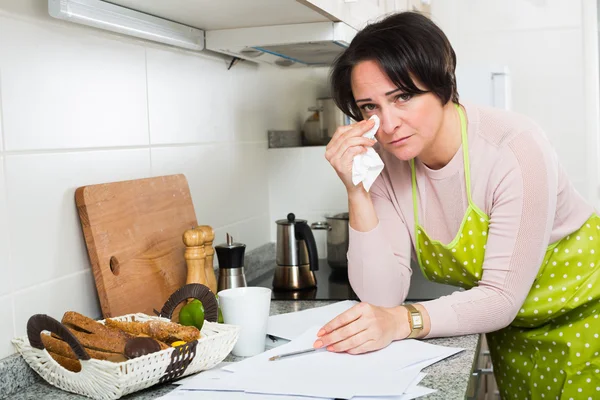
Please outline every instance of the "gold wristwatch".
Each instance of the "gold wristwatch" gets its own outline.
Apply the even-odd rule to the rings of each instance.
[[[404,304],[408,311],[409,317],[409,323],[411,331],[407,338],[413,338],[418,336],[422,331],[424,327],[422,314],[418,309],[411,304]]]

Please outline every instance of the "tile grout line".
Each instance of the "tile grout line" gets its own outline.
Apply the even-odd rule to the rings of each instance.
[[[18,150],[4,151],[4,155],[24,155],[47,154],[63,153],[86,152],[120,150],[129,150],[159,148],[168,148],[189,147],[218,145],[236,145],[259,144],[266,144],[267,141],[238,141],[234,142],[194,142],[178,143],[164,144],[142,145],[116,146],[93,147],[85,148],[54,148],[46,149],[24,150]]]
[[[0,153],[4,153],[6,150],[6,142],[4,126],[3,110],[2,93],[2,72],[0,69],[0,135],[2,142],[2,150]]]
[[[16,290],[12,291],[12,295],[13,299],[16,295],[22,294],[33,289],[39,288],[49,284],[53,284],[79,275],[84,275],[88,273],[93,274],[91,266],[83,270],[69,273],[65,275],[59,276],[61,277],[52,278],[46,281],[41,282]]]
[[[215,227],[215,229],[224,229],[238,225],[241,223],[243,223],[251,221],[251,220],[266,217],[270,217],[269,213],[267,212],[268,213],[263,213],[258,215],[242,219],[219,227]]]
[[[152,134],[150,126],[150,119],[149,96],[148,73],[148,49],[144,46],[145,77],[146,99],[147,123],[149,149],[150,175],[152,175],[154,170],[152,160]]]
[[[12,313],[12,336],[16,337],[16,316],[13,275],[9,273],[8,279],[9,285],[10,309]],[[0,155],[3,155],[6,151],[6,133],[4,127],[2,93],[3,95],[2,86],[2,72],[0,69],[0,132],[2,148]],[[0,194],[4,199],[5,209],[7,213],[6,217],[8,220],[8,189],[6,161],[6,157],[2,157],[2,178],[3,190]],[[10,225],[7,220],[6,226],[7,244],[6,246],[7,252],[6,258],[9,271],[13,271],[10,267],[11,263],[11,246],[10,231],[9,227]]]

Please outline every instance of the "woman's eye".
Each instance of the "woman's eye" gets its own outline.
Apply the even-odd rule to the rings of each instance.
[[[365,104],[359,108],[364,111],[367,112],[373,111],[375,109],[375,105],[373,104]]]
[[[395,97],[396,102],[397,100],[406,101],[410,100],[413,96],[412,94],[406,93],[401,93]]]

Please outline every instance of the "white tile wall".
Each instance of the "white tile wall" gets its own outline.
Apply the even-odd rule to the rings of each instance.
[[[6,204],[5,178],[4,169],[4,157],[0,156],[0,271],[8,271],[9,261],[10,261],[9,248],[8,225],[8,216]],[[0,297],[10,292],[12,287],[11,277],[10,274],[4,274],[4,278],[0,280]]]
[[[303,178],[304,182],[307,186],[312,184],[313,195],[309,196],[306,205],[309,209],[308,211],[321,211],[336,212],[347,211],[347,194],[344,186],[333,168],[325,158],[325,147],[305,147],[302,152],[304,171]]]
[[[128,150],[96,151],[15,155],[6,155],[6,167],[11,253],[11,273],[16,291],[34,285],[90,268],[80,224],[75,205],[74,194],[77,187],[91,184],[146,177],[150,176],[149,149]]]
[[[229,210],[233,207],[235,199],[232,187],[233,183],[230,165],[231,149],[228,144],[210,144],[181,147],[165,147],[152,149],[152,175],[156,176],[182,173],[186,176],[193,201],[198,223],[204,225],[210,225],[214,227],[230,224],[236,222],[229,217]]]
[[[227,70],[228,59],[205,53],[197,54],[51,19],[47,13],[47,3],[39,0],[0,0],[0,144],[0,214],[0,349],[0,359],[14,351],[8,340],[24,333],[27,319],[34,313],[47,313],[59,319],[66,310],[75,310],[99,318],[100,310],[74,200],[75,189],[84,185],[171,174],[183,173],[187,176],[199,224],[210,224],[216,232],[215,244],[224,243],[227,231],[238,241],[246,244],[249,251],[269,241],[273,222],[269,209],[267,129],[299,129],[315,99],[326,94],[325,73],[317,70],[284,71],[243,62]]]
[[[264,87],[262,82],[277,72],[260,69],[254,64],[247,62],[241,62],[232,67],[236,70],[231,79],[231,94],[226,114],[231,121],[234,139],[241,141],[264,141],[263,133],[271,129],[295,129],[296,121],[290,120],[284,127],[271,124],[272,113],[270,111],[271,105],[278,100],[268,91]]]
[[[263,214],[263,215],[240,222],[236,225],[237,237],[233,236],[236,242],[243,242],[246,246],[246,252],[268,242],[271,228],[276,223],[269,218],[269,214]],[[220,243],[225,242],[225,233],[218,237]]]
[[[25,290],[14,293],[15,325],[15,336],[25,335],[27,322],[31,315],[38,314],[46,314],[60,321],[65,311],[76,311],[93,318],[100,318],[99,303],[91,270],[90,269],[39,285],[33,286]]]
[[[2,93],[2,89],[1,85],[2,79],[2,70],[0,70],[0,152],[2,152],[4,148],[3,127],[2,105],[1,103]],[[2,52],[2,48],[0,45],[0,52]]]
[[[14,324],[13,302],[13,298],[12,294],[7,296],[0,296],[0,316],[1,321],[4,321],[0,325],[0,359],[1,359],[10,355],[15,351],[11,341],[15,337]]]
[[[267,172],[269,167],[267,153],[268,155],[267,143],[237,143],[232,147],[231,168],[231,185],[228,189],[232,208],[226,211],[229,217],[233,220],[240,221],[259,216],[268,214],[269,210],[269,200],[268,195],[269,185]],[[273,165],[272,168],[277,168],[277,165]]]
[[[460,24],[463,31],[478,33],[489,31],[504,31],[550,29],[570,27],[577,27],[581,25],[581,14],[582,10],[581,1],[547,0],[507,0],[503,1],[489,0],[463,0],[451,3],[459,12]]]
[[[148,107],[150,115],[150,136],[153,144],[178,143],[226,142],[232,140],[232,118],[228,110],[232,111],[235,97],[231,89],[231,77],[237,71],[227,71],[225,63],[222,59],[213,59],[181,51],[153,49],[148,49],[147,54],[148,76]]]
[[[2,108],[5,150],[53,149],[139,145],[148,144],[144,48],[138,45],[116,41],[82,29],[73,29],[69,26],[37,24],[0,16],[0,64],[2,68]]]

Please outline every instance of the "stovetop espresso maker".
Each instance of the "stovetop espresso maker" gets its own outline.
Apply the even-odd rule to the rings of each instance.
[[[277,220],[276,266],[273,281],[273,288],[276,290],[298,290],[312,288],[317,284],[315,276],[313,272],[318,270],[318,254],[315,239],[311,229],[306,220],[297,219],[293,213],[287,214],[287,219]]]

